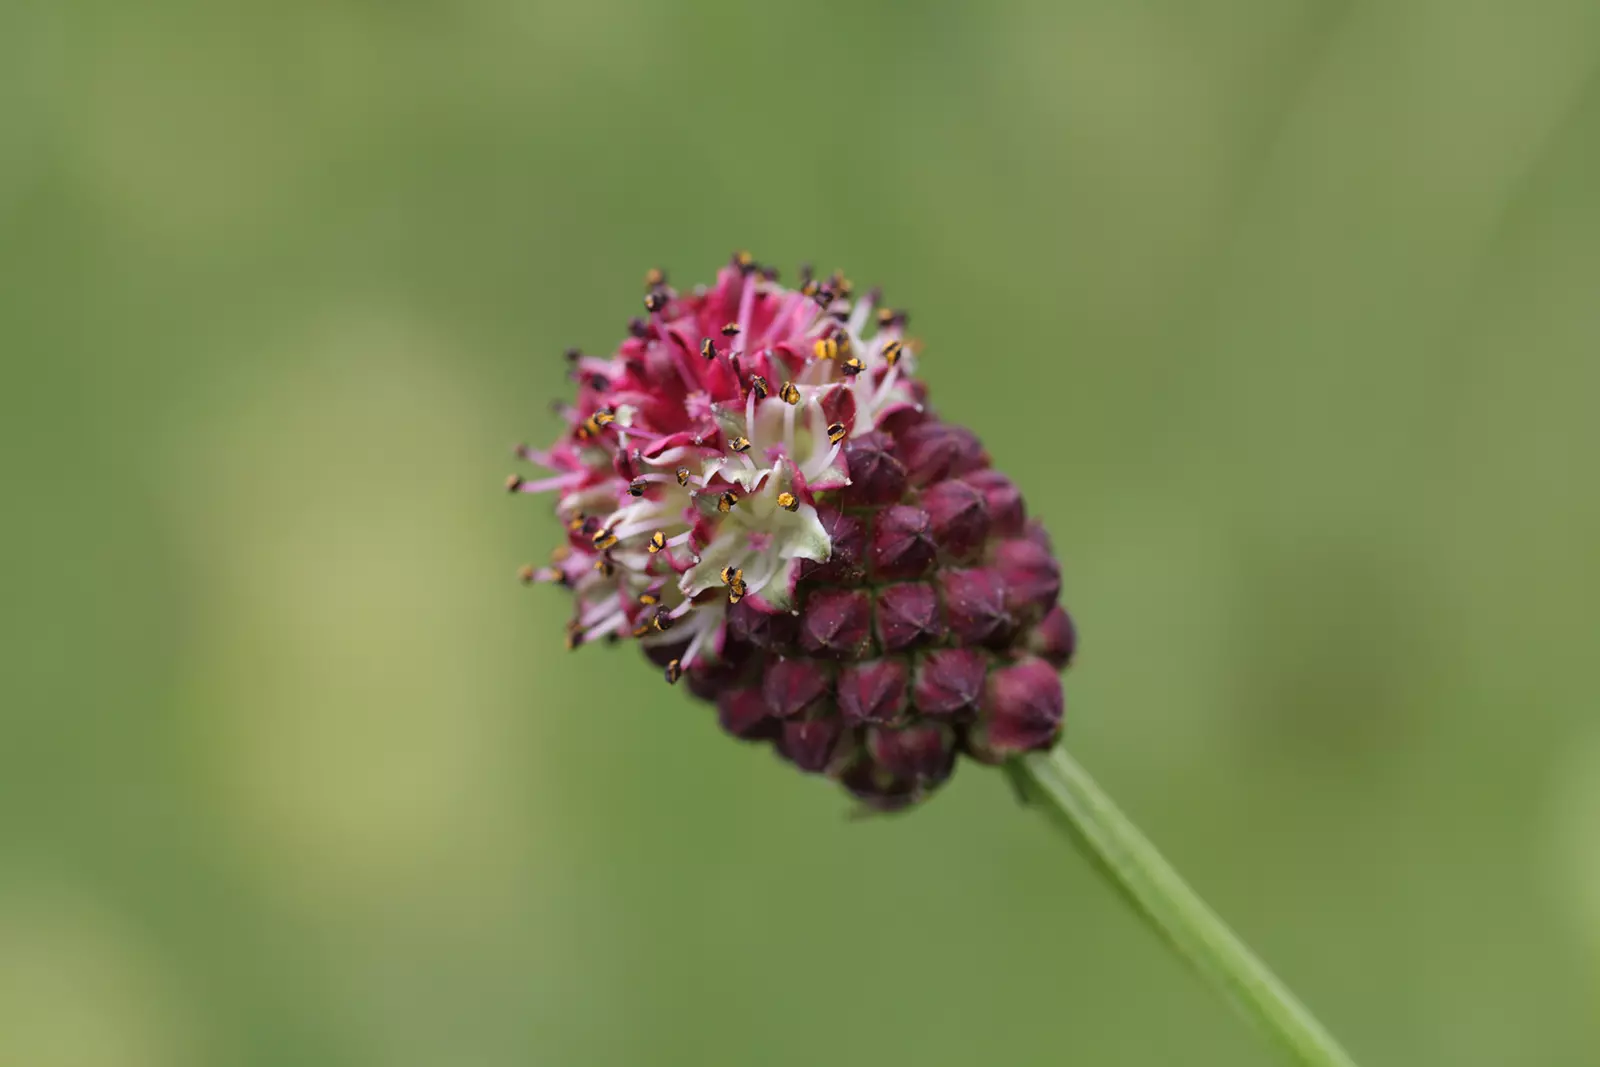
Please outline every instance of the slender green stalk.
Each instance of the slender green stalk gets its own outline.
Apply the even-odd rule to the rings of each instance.
[[[1292,993],[1195,893],[1064,748],[1058,746],[1053,752],[1028,755],[1021,763],[1022,788],[1046,804],[1055,818],[1149,924],[1210,983],[1222,992],[1298,1063],[1312,1067],[1354,1067],[1354,1061]]]

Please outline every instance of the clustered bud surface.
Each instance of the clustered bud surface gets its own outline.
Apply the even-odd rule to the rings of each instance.
[[[764,743],[804,772],[828,775],[872,807],[891,810],[920,801],[950,777],[961,755],[991,764],[1055,744],[1062,728],[1063,700],[1058,673],[1071,659],[1076,639],[1072,620],[1058,604],[1060,571],[1043,528],[1027,519],[1021,493],[990,461],[974,433],[937,418],[915,373],[918,343],[904,336],[906,318],[837,274],[822,280],[803,270],[800,289],[780,286],[776,273],[741,253],[707,286],[680,294],[658,270],[647,275],[644,311],[613,356],[600,358],[569,350],[577,402],[560,408],[568,428],[550,449],[518,448],[519,455],[551,472],[543,478],[508,480],[513,493],[553,493],[566,536],[545,566],[523,568],[524,581],[557,583],[573,595],[568,647],[604,640],[636,639],[667,679],[715,706],[721,727],[741,740]]]

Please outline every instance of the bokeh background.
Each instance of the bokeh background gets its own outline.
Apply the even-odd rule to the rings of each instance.
[[[380,1064],[697,1065],[1272,1064],[1265,1046],[1170,958],[997,776],[969,769],[914,818],[853,821],[836,793],[718,735],[711,716],[622,650],[561,651],[562,598],[513,578],[554,536],[543,503],[502,493],[513,442],[551,436],[567,344],[605,349],[635,310],[645,267],[701,280],[739,246],[780,265],[840,266],[910,309],[941,410],[974,426],[1053,532],[1085,639],[1069,683],[1070,744],[1199,888],[1316,1008],[1365,1065],[1600,1063],[1600,687],[1595,672],[1600,563],[1600,8],[1591,3],[1054,2],[972,5],[104,0],[0,5],[0,509],[0,1063],[31,1067]]]

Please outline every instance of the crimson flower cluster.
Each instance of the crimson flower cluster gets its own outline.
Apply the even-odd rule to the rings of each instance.
[[[549,476],[507,482],[514,493],[553,493],[566,536],[545,566],[523,568],[523,580],[561,585],[574,600],[567,645],[635,639],[666,678],[716,706],[721,727],[741,740],[766,743],[801,771],[828,775],[873,808],[891,810],[920,801],[950,777],[961,755],[992,764],[1055,744],[1062,728],[1063,698],[1058,673],[1073,657],[1075,626],[1057,601],[1061,574],[1046,533],[1027,514],[1018,487],[995,469],[972,431],[938,419],[916,374],[918,343],[905,335],[906,316],[837,274],[786,288],[773,271],[740,252],[710,286],[679,293],[658,270],[647,275],[644,308],[613,356],[568,352],[577,400],[561,409],[567,428],[549,449],[517,449]]]

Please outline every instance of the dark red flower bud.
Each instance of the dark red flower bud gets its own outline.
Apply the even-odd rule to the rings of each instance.
[[[703,700],[717,700],[721,693],[735,686],[746,672],[746,663],[750,651],[748,646],[730,644],[716,661],[695,658],[687,673],[687,684],[693,694]]]
[[[937,557],[937,549],[928,514],[917,507],[898,505],[885,508],[879,515],[873,529],[871,548],[871,562],[873,575],[879,579],[907,579],[919,577],[932,567]]]
[[[769,713],[776,717],[785,718],[797,715],[829,692],[830,675],[826,666],[804,659],[779,659],[768,664],[762,680],[762,694]]]
[[[865,577],[865,564],[867,552],[867,529],[861,519],[832,507],[818,507],[818,518],[831,543],[831,553],[825,562],[804,561],[800,572],[802,580],[818,583],[848,583],[860,581]]]
[[[876,619],[878,638],[885,653],[900,652],[938,638],[943,634],[938,598],[934,588],[930,584],[909,582],[890,585],[881,589],[877,596]]]
[[[965,474],[985,466],[988,461],[977,438],[966,428],[947,423],[927,421],[908,430],[900,442],[900,457],[906,468],[910,482],[919,487]]]
[[[1032,520],[1025,523],[1024,530],[1024,538],[1033,543],[1043,550],[1048,554],[1054,555],[1053,543],[1042,523],[1037,520]]]
[[[1075,651],[1076,641],[1075,627],[1069,615],[1060,605],[1051,608],[1042,621],[1030,631],[1027,644],[1030,650],[1038,654],[1059,671],[1069,665]]]
[[[1047,749],[1053,745],[1061,729],[1064,703],[1060,680],[1054,668],[1040,658],[1028,657],[1011,666],[997,669],[990,673],[983,698],[979,720],[968,733],[967,750],[983,762],[996,763],[1028,751]]]
[[[840,673],[837,684],[837,704],[846,721],[852,723],[887,723],[899,720],[906,708],[907,668],[901,660],[890,659],[863,662],[844,668]]]
[[[1026,517],[1025,507],[1021,493],[1007,477],[998,471],[988,469],[969,473],[961,480],[978,489],[984,494],[992,533],[997,536],[1009,537],[1021,532],[1024,528]]]
[[[950,727],[936,723],[899,728],[876,726],[868,731],[868,751],[876,763],[896,777],[931,784],[943,782],[952,772],[956,755],[955,735]]]
[[[919,714],[937,718],[959,719],[976,713],[984,691],[989,662],[988,656],[982,651],[971,648],[938,649],[924,657],[916,669],[912,700]]]
[[[812,592],[805,605],[801,619],[799,645],[808,654],[839,658],[854,658],[864,653],[871,643],[871,600],[868,591],[823,587]]]
[[[928,514],[932,530],[939,549],[950,559],[957,562],[967,562],[979,555],[989,535],[989,520],[985,495],[976,488],[962,481],[947,481],[930,486],[924,492],[919,503]]]
[[[1039,619],[1056,603],[1061,583],[1059,566],[1050,552],[1035,541],[1026,537],[1002,542],[995,551],[993,564],[1004,581],[1006,606],[1020,618],[1026,620]]]
[[[848,765],[839,776],[840,783],[854,796],[870,808],[880,812],[891,812],[904,809],[917,802],[922,796],[914,779],[897,776],[868,757],[857,760]]]
[[[826,770],[842,734],[842,724],[835,718],[787,720],[783,722],[778,743],[779,751],[803,771],[817,773]]]
[[[733,736],[748,740],[770,739],[778,734],[778,722],[771,717],[764,696],[758,688],[725,690],[716,697],[719,722],[723,729]]]
[[[906,489],[906,469],[893,453],[894,441],[888,434],[869,433],[847,440],[842,451],[850,477],[850,484],[840,494],[842,504],[850,507],[873,506],[896,503]]]
[[[1010,638],[1013,628],[1013,618],[1006,605],[1007,590],[999,572],[988,567],[944,571],[938,576],[945,608],[945,618],[951,634],[959,643],[969,645],[1002,644]]]
[[[758,649],[785,653],[792,649],[798,629],[798,619],[789,612],[772,612],[760,610],[747,599],[729,606],[727,617],[729,639],[749,644]]]

